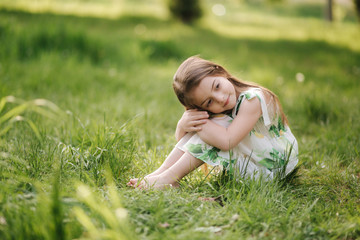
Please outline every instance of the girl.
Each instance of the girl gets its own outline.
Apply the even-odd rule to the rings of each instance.
[[[261,174],[271,179],[277,175],[283,177],[294,169],[298,161],[298,147],[297,142],[291,131],[278,99],[276,95],[264,87],[242,81],[233,76],[221,66],[212,62],[194,56],[187,59],[179,67],[174,76],[173,87],[180,102],[185,106],[186,110],[177,125],[175,136],[178,142],[159,169],[148,175],[141,182],[136,179],[132,179],[128,182],[128,186],[143,188],[163,188],[167,186],[176,187],[180,179],[204,163],[214,166],[221,166],[237,176],[258,178]]]

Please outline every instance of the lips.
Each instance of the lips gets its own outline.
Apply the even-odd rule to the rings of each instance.
[[[229,95],[224,105],[224,108],[227,104],[228,106],[230,96]]]

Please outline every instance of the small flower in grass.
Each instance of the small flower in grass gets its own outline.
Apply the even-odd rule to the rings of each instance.
[[[9,153],[5,152],[0,152],[0,158],[5,158],[3,159],[8,158],[11,156]]]
[[[122,208],[118,208],[115,210],[115,214],[118,220],[120,220],[120,221],[125,219],[127,217],[127,213],[128,214],[126,209]]]
[[[231,219],[232,222],[234,222],[238,220],[239,219],[239,215],[238,214],[234,214]]]
[[[168,222],[163,222],[165,223],[159,223],[159,227],[163,228],[167,228],[171,226],[170,225]]]
[[[224,16],[226,13],[226,7],[225,9],[224,5],[220,4],[215,4],[214,6],[213,4],[212,11],[216,16]]]
[[[316,165],[320,165],[321,168],[325,168],[327,166],[323,163],[318,161],[316,161]]]
[[[0,225],[6,225],[7,224],[6,219],[2,216],[0,216]]]
[[[16,98],[13,96],[7,96],[6,99],[7,102],[11,103],[16,101]]]
[[[214,201],[217,199],[213,197],[199,197],[198,200],[203,201],[211,201],[209,202]]]
[[[200,232],[206,232],[219,233],[223,230],[221,229],[223,228],[215,226],[211,226],[209,227],[201,227],[195,228],[195,231]]]
[[[304,74],[299,72],[296,74],[296,78],[297,82],[301,82],[300,83],[304,82],[305,78]]]
[[[14,120],[15,121],[22,121],[25,119],[21,116],[19,115],[15,117]]]
[[[87,186],[81,185],[77,188],[77,194],[80,199],[84,199],[88,198],[91,194],[90,190]]]

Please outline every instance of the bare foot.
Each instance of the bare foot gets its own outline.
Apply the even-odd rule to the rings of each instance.
[[[130,179],[128,183],[127,182],[127,186],[136,188],[138,184],[139,180],[139,178],[133,178],[135,179]],[[144,179],[147,178],[160,175],[161,173],[162,172],[158,173],[154,172],[150,174],[149,174],[144,177]],[[142,179],[141,177],[140,180]]]
[[[127,186],[132,187],[136,187],[138,180],[138,178],[133,178],[135,179],[130,179],[128,183],[127,182]]]
[[[136,187],[140,189],[149,189],[153,188],[156,189],[175,188],[179,187],[179,183],[175,181],[171,181],[167,180],[164,178],[157,175],[155,176],[153,176],[145,177]]]
[[[130,179],[128,183],[127,182],[127,186],[135,188],[138,187],[139,178],[133,178],[135,179]],[[144,180],[146,178],[148,178],[154,176],[158,176],[156,175],[148,174],[150,175],[145,176]]]

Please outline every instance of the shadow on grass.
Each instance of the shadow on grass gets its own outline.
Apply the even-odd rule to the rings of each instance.
[[[123,56],[120,52],[126,48],[129,41],[134,41],[143,52],[148,55],[151,61],[160,62],[170,59],[181,61],[190,55],[199,54],[212,58],[219,56],[228,56],[230,64],[241,68],[255,66],[269,65],[279,72],[287,72],[295,69],[313,71],[319,73],[334,68],[341,67],[349,76],[355,72],[360,75],[359,71],[360,54],[345,47],[335,46],[323,41],[310,40],[306,41],[284,40],[262,40],[250,38],[231,38],[219,35],[198,25],[190,28],[183,27],[174,22],[162,20],[150,17],[126,16],[113,20],[90,17],[82,17],[58,15],[48,13],[38,14],[32,14],[27,12],[2,9],[0,11],[3,18],[7,16],[21,20],[27,28],[13,31],[9,22],[0,23],[0,37],[3,43],[2,51],[7,55],[16,55],[19,60],[38,57],[41,52],[56,51],[60,52],[64,55],[77,55],[89,58],[95,63],[100,63],[108,59],[119,61]],[[152,36],[142,36],[136,33],[135,28],[140,25],[144,28],[146,32],[150,32]],[[170,30],[175,28],[180,30],[174,34]],[[104,35],[90,33],[100,31]],[[34,26],[33,22],[42,24],[40,26]],[[112,35],[116,31],[122,33]],[[127,50],[126,54],[134,54]],[[344,83],[352,78],[344,79]]]

